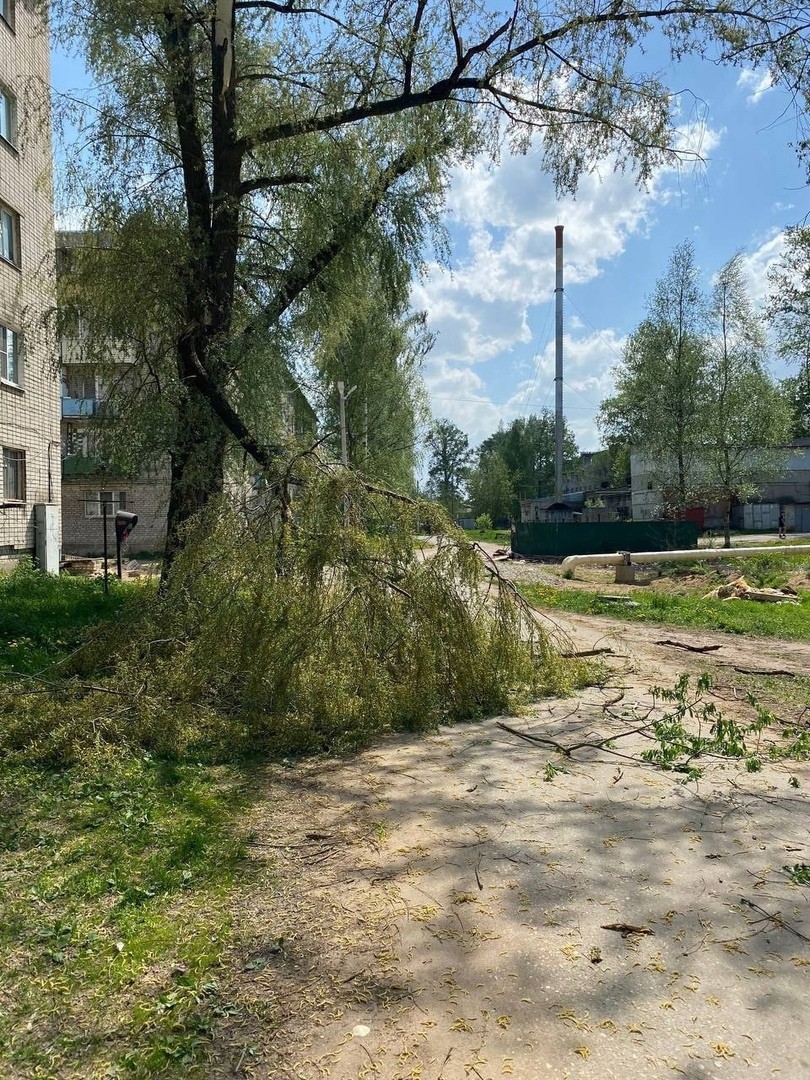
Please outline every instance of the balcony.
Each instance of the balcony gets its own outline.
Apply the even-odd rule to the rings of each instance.
[[[104,473],[105,465],[100,459],[79,454],[73,454],[62,457],[62,478],[69,478],[87,476],[95,476]]]
[[[64,396],[61,398],[62,406],[61,418],[77,418],[90,417],[96,415],[99,410],[100,402],[94,398],[77,398]]]

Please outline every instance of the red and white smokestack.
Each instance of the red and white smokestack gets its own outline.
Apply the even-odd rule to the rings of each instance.
[[[563,496],[563,437],[564,429],[563,406],[563,239],[564,226],[558,224],[555,228],[556,240],[556,281],[555,290],[556,308],[555,333],[555,501],[561,501]]]

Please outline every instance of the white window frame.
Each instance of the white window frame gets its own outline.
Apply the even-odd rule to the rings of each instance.
[[[0,381],[21,389],[23,385],[23,370],[20,334],[0,322]],[[11,356],[11,365],[8,361]]]
[[[24,504],[26,500],[27,483],[26,468],[26,451],[15,448],[3,446],[3,501]],[[8,483],[9,473],[13,469],[15,475],[12,484]]]
[[[110,497],[108,501],[108,517],[113,517],[118,510],[127,510],[127,492],[123,490],[119,491],[98,491],[85,492],[84,504],[85,510],[85,517],[96,519],[103,517],[103,499],[105,495]]]
[[[0,203],[0,258],[19,268],[21,264],[20,255],[20,235],[19,214],[3,203]]]
[[[9,90],[7,86],[0,82],[0,138],[16,150],[18,137],[18,122],[17,100],[14,94]]]

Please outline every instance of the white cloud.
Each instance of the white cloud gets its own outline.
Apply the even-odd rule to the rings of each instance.
[[[667,203],[682,180],[678,166],[662,167],[645,188],[607,161],[582,178],[576,198],[557,201],[552,184],[542,169],[537,151],[505,157],[497,168],[482,158],[454,172],[448,198],[447,222],[455,254],[452,271],[433,263],[412,292],[413,307],[425,310],[436,341],[425,370],[435,416],[447,416],[465,430],[474,444],[497,428],[498,422],[553,402],[553,322],[545,324],[552,341],[544,340],[531,379],[519,382],[527,370],[530,344],[537,341],[538,325],[549,311],[555,288],[555,224],[565,224],[565,286],[589,284],[624,253],[631,238],[647,236],[661,207]],[[621,353],[622,339],[615,330],[588,334],[580,317],[566,310],[566,382],[570,388],[569,421],[585,447],[599,443],[591,415],[611,388],[610,371]],[[687,118],[679,128],[678,149],[708,156],[718,145],[722,133],[708,128],[700,117]]]
[[[555,345],[552,339],[534,359],[531,376],[517,382],[505,401],[493,401],[487,393],[486,385],[478,371],[470,366],[431,355],[425,374],[435,417],[447,417],[468,434],[472,446],[495,431],[501,422],[507,424],[516,417],[554,407],[553,380],[555,361]],[[599,437],[593,418],[602,400],[613,392],[613,369],[621,356],[625,338],[611,329],[579,336],[566,332],[564,339],[564,407],[567,420],[583,450],[598,447]]]
[[[763,303],[767,298],[769,288],[768,277],[768,271],[772,265],[778,261],[784,249],[784,232],[780,230],[774,230],[757,248],[743,256],[742,265],[748,281],[749,293],[754,303]]]
[[[771,73],[766,70],[747,68],[743,68],[737,80],[737,86],[747,92],[746,101],[748,105],[756,105],[763,95],[773,88],[774,83]]]
[[[501,409],[489,400],[485,393],[485,383],[472,367],[457,364],[452,365],[438,357],[431,356],[426,366],[425,381],[431,397],[434,418],[446,417],[459,426],[468,436],[473,446],[496,430],[503,414]]]

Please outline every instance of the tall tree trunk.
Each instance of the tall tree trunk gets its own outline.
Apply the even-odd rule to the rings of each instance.
[[[677,456],[678,474],[678,508],[679,512],[683,512],[686,507],[686,468],[683,453],[679,448]]]
[[[724,527],[724,548],[731,548],[730,525],[732,509],[732,501],[729,497],[726,503]]]
[[[224,427],[212,413],[209,401],[191,384],[178,408],[176,440],[170,458],[170,489],[161,586],[165,585],[175,557],[183,547],[185,530],[193,516],[205,508],[211,500],[222,494],[224,487],[224,458],[228,439]]]

